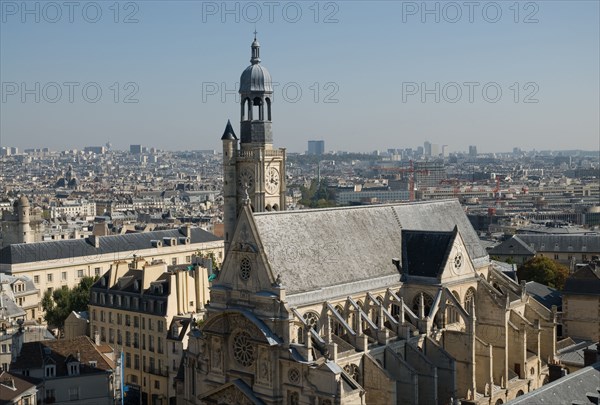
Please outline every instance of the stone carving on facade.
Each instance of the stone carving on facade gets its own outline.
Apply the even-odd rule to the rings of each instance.
[[[228,388],[210,397],[211,401],[219,405],[231,404],[242,405],[252,405],[252,402],[240,391],[234,387],[228,387]]]
[[[223,351],[222,342],[220,338],[212,338],[212,351],[211,366],[211,370],[216,371],[223,371]]]
[[[266,385],[271,385],[272,379],[272,368],[271,361],[269,358],[269,353],[267,349],[262,349],[261,351],[259,363],[259,377],[262,382],[268,384]]]

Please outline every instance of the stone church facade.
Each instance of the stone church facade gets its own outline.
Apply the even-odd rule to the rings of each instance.
[[[207,316],[201,327],[191,332],[183,369],[183,383],[178,400],[185,404],[316,404],[500,404],[541,386],[548,376],[548,363],[554,361],[556,315],[525,294],[524,288],[495,269],[457,200],[297,211],[285,211],[285,150],[273,150],[270,128],[270,74],[259,64],[257,40],[252,45],[252,64],[242,75],[240,92],[242,96],[241,146],[229,122],[223,136],[226,205],[225,210],[226,250],[223,268],[211,288]],[[259,112],[248,120],[248,99]],[[268,174],[271,166],[277,168],[277,182]]]

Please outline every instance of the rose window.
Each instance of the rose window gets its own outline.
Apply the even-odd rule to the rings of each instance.
[[[253,364],[254,360],[254,347],[250,340],[250,336],[246,332],[242,332],[234,337],[233,344],[233,355],[236,361],[240,363],[242,366],[247,367]]]
[[[454,258],[454,267],[457,269],[461,268],[463,261],[463,257],[461,253],[457,253],[455,257]]]

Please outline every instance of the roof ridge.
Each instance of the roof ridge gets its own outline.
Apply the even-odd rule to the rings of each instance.
[[[421,201],[403,202],[383,204],[364,205],[356,206],[344,206],[321,208],[315,208],[291,210],[264,212],[254,212],[252,213],[254,217],[259,216],[265,216],[289,214],[332,211],[347,210],[364,210],[380,208],[394,207],[412,205],[429,205],[453,202],[458,202],[458,199],[441,199],[437,200],[427,200]]]

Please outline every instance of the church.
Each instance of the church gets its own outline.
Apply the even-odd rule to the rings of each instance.
[[[260,46],[255,37],[251,47],[251,65],[242,72],[240,83],[240,138],[228,121],[223,137],[225,259],[222,268],[212,285],[206,316],[190,334],[187,357],[183,361],[179,399],[183,404],[319,404],[502,404],[541,386],[548,379],[548,366],[556,360],[556,311],[549,310],[527,295],[523,285],[516,284],[493,265],[457,200],[290,211],[285,211],[286,175],[286,150],[273,148],[272,78],[260,60]]]

